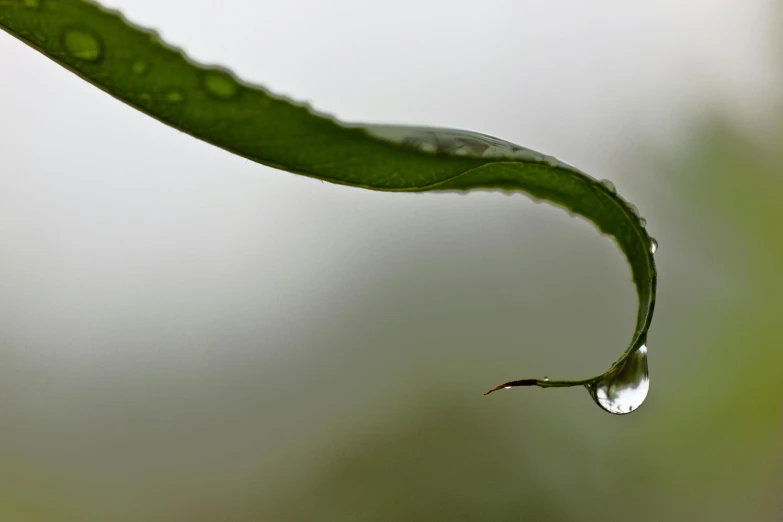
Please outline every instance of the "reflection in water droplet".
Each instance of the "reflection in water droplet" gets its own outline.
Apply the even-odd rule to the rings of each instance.
[[[138,60],[132,64],[132,72],[137,75],[141,75],[147,72],[149,67],[146,61]]]
[[[655,254],[658,248],[658,241],[653,238],[651,238],[650,247],[650,252],[653,254]]]
[[[425,151],[423,152],[433,153],[437,152],[437,147],[432,143],[422,143],[420,146],[420,150]]]
[[[184,100],[184,96],[181,92],[177,91],[172,91],[166,94],[166,99],[171,102],[180,102]]]
[[[614,194],[616,193],[616,188],[614,184],[609,180],[608,179],[604,179],[600,181],[600,183],[609,193]]]
[[[91,62],[95,62],[99,60],[101,56],[101,46],[97,37],[91,33],[84,30],[74,30],[67,31],[64,35],[63,43],[68,53],[81,60]]]
[[[649,390],[649,376],[647,358],[647,347],[643,345],[631,355],[617,368],[594,383],[585,386],[596,403],[603,409],[614,414],[626,414],[636,409],[644,402]]]
[[[220,71],[209,71],[204,77],[204,84],[207,90],[213,95],[219,98],[224,99],[232,97],[237,93],[238,87],[236,82],[231,76],[224,72]]]

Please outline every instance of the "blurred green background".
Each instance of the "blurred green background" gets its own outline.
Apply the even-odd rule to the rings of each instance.
[[[617,248],[587,222],[519,195],[385,194],[333,186],[264,168],[195,141],[134,112],[0,33],[0,296],[0,521],[363,521],[780,520],[783,515],[783,302],[783,197],[779,6],[774,2],[661,2],[645,6],[606,1],[588,7],[579,1],[466,3],[416,2],[369,4],[345,0],[324,5],[302,0],[263,6],[238,0],[181,2],[113,1],[135,22],[156,28],[199,60],[228,65],[240,75],[350,120],[455,126],[485,132],[546,152],[615,183],[622,195],[637,204],[658,241],[659,299],[649,340],[651,392],[642,409],[628,416],[612,416],[598,409],[584,390],[518,389],[483,397],[483,391],[506,380],[531,377],[582,378],[603,372],[625,348],[634,326],[635,298],[628,268]]]

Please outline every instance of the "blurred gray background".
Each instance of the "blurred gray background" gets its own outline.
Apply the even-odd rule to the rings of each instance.
[[[659,300],[649,340],[651,392],[641,411],[620,418],[601,411],[583,390],[517,389],[483,398],[483,391],[506,380],[532,377],[585,378],[602,372],[622,353],[633,331],[636,301],[628,267],[616,246],[586,221],[520,195],[387,194],[331,185],[263,167],[188,137],[116,101],[4,33],[0,43],[0,521],[210,521],[780,520],[783,515],[783,350],[782,204],[780,8],[775,1],[597,1],[372,2],[111,0],[133,22],[152,28],[200,62],[228,66],[240,76],[350,121],[448,126],[484,132],[545,152],[616,183],[619,192],[638,206],[658,241]]]

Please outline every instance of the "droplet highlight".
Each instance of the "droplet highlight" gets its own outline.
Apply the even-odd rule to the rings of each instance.
[[[221,99],[227,99],[235,96],[238,90],[238,86],[235,80],[227,73],[220,71],[211,71],[204,76],[204,85],[207,91],[214,96]]]
[[[593,383],[586,385],[588,391],[595,402],[605,411],[615,414],[627,414],[637,409],[647,397],[649,389],[649,375],[647,357],[647,347],[643,344],[639,349],[629,356],[625,361],[612,371]]]
[[[78,30],[74,29],[68,31],[64,34],[63,41],[64,46],[67,52],[72,56],[83,61],[90,62],[97,62],[101,57],[102,52],[101,45],[97,37],[93,34],[85,30]]]
[[[650,240],[650,252],[653,254],[655,254],[658,249],[658,243],[656,239],[652,238]]]
[[[616,188],[614,184],[609,180],[607,179],[601,179],[599,183],[611,194],[616,194]]]

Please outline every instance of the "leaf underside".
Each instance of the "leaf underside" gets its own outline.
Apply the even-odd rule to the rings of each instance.
[[[611,183],[601,182],[553,158],[486,135],[464,131],[383,125],[348,124],[312,111],[309,107],[242,81],[226,69],[195,64],[179,50],[162,43],[156,33],[132,25],[116,12],[84,0],[0,0],[0,28],[114,97],[164,123],[204,141],[261,164],[334,183],[382,191],[465,191],[475,189],[519,191],[562,207],[593,222],[601,232],[614,238],[629,262],[638,297],[637,322],[631,342],[620,358],[602,375],[575,381],[530,379],[514,383],[547,387],[566,387],[594,383],[610,373],[644,345],[654,310],[656,281],[653,241],[634,206],[617,195]]]

